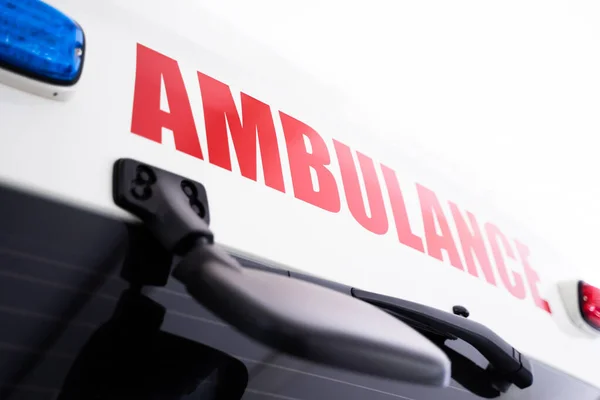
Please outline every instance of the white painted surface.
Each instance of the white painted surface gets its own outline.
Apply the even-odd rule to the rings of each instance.
[[[561,303],[556,283],[563,280],[580,278],[582,273],[560,259],[559,252],[493,207],[469,180],[460,178],[416,147],[390,138],[406,125],[383,126],[363,119],[360,108],[323,80],[318,80],[216,17],[211,11],[190,0],[173,3],[151,0],[81,2],[74,0],[56,0],[51,3],[74,17],[84,28],[88,42],[85,70],[73,98],[67,103],[55,102],[0,85],[0,181],[18,186],[113,215],[129,217],[111,202],[111,174],[113,161],[123,156],[138,159],[203,182],[208,190],[216,239],[228,247],[292,268],[365,289],[400,297],[448,310],[455,304],[468,305],[472,318],[489,326],[521,351],[600,387],[600,379],[596,367],[600,351],[600,342],[576,336]],[[174,150],[165,133],[165,143],[158,144],[130,133],[137,42],[178,60],[192,106],[201,144],[206,148],[202,107],[196,74],[199,70],[311,125],[327,142],[333,156],[332,137],[395,169],[402,186],[414,232],[423,237],[423,228],[414,183],[418,182],[436,192],[449,219],[448,200],[476,214],[479,222],[492,221],[510,238],[517,238],[531,249],[530,261],[543,279],[542,294],[552,303],[552,317],[534,306],[531,299],[520,300],[442,262],[400,245],[392,228],[385,236],[375,236],[356,223],[342,201],[342,211],[334,215],[295,199],[291,193],[291,179],[284,161],[285,195],[239,176],[234,162],[234,174]],[[465,105],[449,97],[434,99],[436,84],[424,91],[420,85],[408,85],[397,94],[398,106],[418,114],[422,125],[411,119],[415,129],[439,129],[430,122],[462,111]],[[470,127],[500,139],[502,123],[511,119],[505,108],[486,107],[486,117]],[[478,94],[478,102],[492,101],[482,86],[489,77],[482,75],[475,79],[462,79],[456,88]],[[414,67],[411,72],[417,79],[420,72],[430,77],[445,70],[442,63],[431,63],[425,68]],[[286,158],[280,123],[276,120],[282,158]],[[528,94],[532,100],[548,95],[532,89]],[[339,185],[339,170],[332,168]],[[430,51],[443,52],[442,46]],[[376,96],[370,103],[379,104]]]

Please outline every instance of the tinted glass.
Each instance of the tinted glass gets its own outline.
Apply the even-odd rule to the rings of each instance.
[[[122,222],[75,208],[0,188],[0,338],[0,399],[241,399],[293,399],[314,400],[345,399],[434,399],[438,400],[491,398],[514,399],[564,399],[599,400],[600,391],[535,361],[535,385],[525,391],[513,388],[501,395],[490,387],[485,378],[475,373],[486,366],[485,360],[469,346],[460,342],[452,342],[449,346],[464,357],[453,364],[453,375],[463,382],[469,382],[469,391],[454,380],[450,388],[439,390],[392,382],[322,367],[274,352],[245,337],[198,305],[177,282],[171,280],[166,287],[146,289],[142,292],[130,289],[119,275],[126,256],[131,230]]]

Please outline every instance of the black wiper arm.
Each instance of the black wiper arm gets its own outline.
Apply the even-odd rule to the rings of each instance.
[[[450,361],[434,344],[408,325],[391,317],[377,308],[346,295],[316,284],[291,278],[285,275],[243,268],[232,257],[216,246],[202,245],[193,249],[173,270],[173,276],[184,284],[189,294],[201,304],[243,333],[275,349],[312,361],[335,367],[387,378],[434,386],[446,386],[450,377]]]
[[[452,365],[452,379],[477,396],[484,398],[499,398],[506,390],[508,385],[504,382],[498,382],[490,372],[483,368],[466,356],[448,346],[446,343],[447,338],[435,333],[425,333],[423,334],[439,346],[442,351],[444,351],[451,361]]]
[[[244,268],[233,258],[213,243],[213,235],[209,227],[209,211],[206,191],[202,185],[166,171],[131,160],[121,159],[114,165],[113,197],[116,204],[139,217],[161,248],[182,258],[174,268],[173,276],[181,282],[195,300],[241,332],[270,347],[318,363],[366,374],[431,386],[448,386],[450,379],[450,361],[443,351],[415,329],[374,306],[334,290],[279,274]],[[169,275],[171,265],[158,266],[160,257],[155,257],[140,267],[159,272],[150,274],[152,284],[164,285]],[[152,246],[143,246],[148,254]],[[126,275],[134,273],[133,268],[126,271]]]
[[[505,381],[513,384],[522,389],[532,386],[533,380],[532,364],[526,356],[522,354],[489,328],[477,322],[434,308],[404,300],[353,288],[352,292],[353,296],[383,309],[403,320],[417,329],[424,329],[430,332],[437,332],[441,335],[450,338],[459,338],[471,345],[481,353],[489,362],[493,374]]]

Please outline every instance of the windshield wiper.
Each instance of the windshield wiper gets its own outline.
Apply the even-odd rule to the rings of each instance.
[[[513,385],[521,389],[529,388],[533,383],[533,370],[531,361],[489,328],[468,318],[463,307],[455,307],[460,316],[420,304],[359,289],[323,280],[315,276],[286,271],[289,276],[296,279],[305,280],[330,287],[376,306],[408,324],[435,343],[450,359],[452,366],[451,377],[466,389],[483,398],[493,398],[498,397]],[[487,368],[483,368],[459,352],[447,345],[447,340],[461,340],[477,350],[488,362]],[[278,271],[271,268],[251,263],[247,267]]]
[[[184,284],[193,298],[246,335],[283,352],[335,367],[408,382],[436,386],[446,386],[451,376],[466,388],[483,397],[496,397],[513,385],[524,390],[533,384],[532,364],[527,358],[489,328],[472,320],[420,304],[341,285],[336,285],[311,276],[256,265],[252,268],[243,268],[236,260],[213,243],[213,235],[208,226],[210,217],[206,192],[201,184],[133,160],[122,159],[115,164],[113,194],[116,204],[141,218],[150,233],[167,252],[183,257],[173,270],[173,276]],[[447,339],[461,339],[479,351],[490,363],[485,370],[445,345]],[[162,257],[165,267],[147,274],[149,281],[141,284],[165,285],[170,272],[170,257]]]
[[[493,331],[487,327],[473,320],[431,307],[401,299],[391,297],[358,289],[352,287],[351,291],[353,296],[381,308],[419,330],[438,337],[441,344],[447,339],[461,339],[479,351],[489,361],[488,375],[493,378],[495,385],[502,392],[506,391],[512,383],[522,389],[532,386],[533,380],[532,365],[528,358],[513,347]],[[453,374],[453,378],[459,381]]]
[[[443,351],[423,335],[405,323],[374,306],[347,295],[316,284],[296,279],[290,279],[288,274],[277,274],[241,267],[238,262],[215,244],[213,234],[208,226],[210,216],[205,188],[199,183],[133,160],[121,159],[115,163],[113,179],[113,196],[115,203],[140,218],[150,233],[147,246],[142,241],[134,245],[147,253],[159,247],[181,259],[173,269],[173,276],[185,285],[187,290],[194,299],[235,328],[262,343],[283,352],[318,363],[365,374],[430,386],[447,386],[450,381],[450,361]],[[123,273],[130,278],[136,275],[134,268],[153,269],[139,284],[164,285],[170,273],[170,256],[146,257],[148,263],[131,267]]]

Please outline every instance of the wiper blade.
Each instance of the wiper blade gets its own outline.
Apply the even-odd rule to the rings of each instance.
[[[533,384],[533,374],[532,365],[528,358],[522,354],[489,328],[475,321],[431,307],[408,301],[358,289],[352,288],[352,296],[377,306],[420,330],[439,333],[443,337],[461,339],[477,349],[488,361],[490,365],[490,374],[500,380],[499,385],[504,387],[500,382],[513,384],[522,389],[529,387]]]

